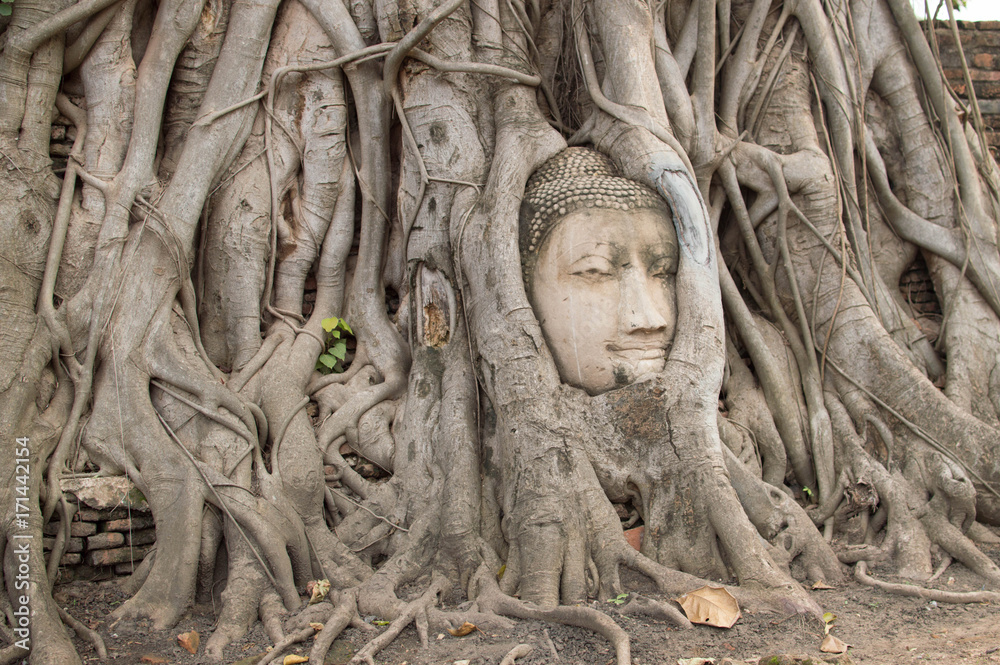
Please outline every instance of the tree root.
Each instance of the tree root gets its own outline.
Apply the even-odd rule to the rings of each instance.
[[[793,582],[790,586],[779,588],[721,585],[733,595],[742,606],[769,611],[776,611],[786,614],[797,614],[810,615],[819,619],[823,611],[801,586]],[[717,584],[680,571],[670,569],[639,553],[626,544],[621,555],[622,563],[650,578],[661,592],[671,594],[682,594],[702,586]]]
[[[514,665],[516,658],[522,658],[530,654],[533,650],[533,646],[528,644],[518,644],[507,653],[500,662],[500,665]]]
[[[341,631],[357,617],[357,601],[356,592],[349,591],[344,593],[336,607],[326,620],[324,626],[316,636],[309,655],[310,662],[321,663],[325,662],[326,655],[334,641]]]
[[[367,643],[350,661],[348,665],[356,665],[363,662],[369,665],[375,665],[374,656],[391,643],[411,621],[415,622],[422,646],[426,647],[428,643],[426,612],[428,608],[436,604],[438,596],[448,589],[450,584],[445,577],[435,573],[432,578],[431,585],[422,596],[406,605],[398,618],[394,620],[384,632]]]
[[[92,644],[101,661],[107,660],[108,656],[104,642],[99,633],[91,629],[81,622],[73,617],[66,611],[57,605],[57,610],[60,617],[65,624],[74,630],[74,631],[80,638],[89,642]]]
[[[304,641],[316,633],[315,629],[311,626],[307,626],[287,636],[282,640],[275,644],[273,649],[258,661],[256,665],[266,665],[276,659],[288,648],[293,645]]]
[[[863,561],[859,561],[855,567],[854,572],[855,578],[860,582],[866,585],[878,588],[893,594],[912,597],[916,597],[932,601],[958,604],[971,603],[1000,602],[1000,593],[989,591],[967,592],[952,592],[926,588],[912,585],[884,582],[871,577],[867,573],[867,564]]]
[[[12,665],[17,662],[28,654],[26,650],[14,644],[12,644],[0,650],[0,665]]]
[[[631,665],[630,641],[626,632],[604,613],[586,606],[559,606],[549,609],[542,609],[524,601],[518,600],[501,592],[493,574],[483,565],[476,574],[479,584],[480,593],[475,602],[480,610],[525,619],[531,619],[581,627],[602,635],[611,643],[615,650],[618,665]]]
[[[621,607],[620,613],[628,615],[644,615],[669,622],[679,627],[686,629],[693,628],[693,625],[681,611],[671,605],[637,594],[631,594],[628,603]]]

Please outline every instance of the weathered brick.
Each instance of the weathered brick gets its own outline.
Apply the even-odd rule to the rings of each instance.
[[[111,549],[125,544],[125,536],[117,532],[106,532],[91,536],[86,539],[87,549],[92,550]]]
[[[86,522],[100,522],[126,518],[130,517],[128,508],[122,507],[109,510],[97,510],[86,508],[79,510],[78,515],[80,520]],[[133,508],[133,513],[136,512]]]
[[[65,566],[74,566],[80,564],[83,556],[79,553],[65,553],[60,560],[60,565]]]
[[[970,72],[970,78],[974,81],[1000,81],[1000,71],[979,69],[972,69]]]
[[[116,575],[123,576],[131,575],[138,566],[141,560],[137,560],[134,564],[130,562],[115,564],[114,571]]]
[[[124,547],[124,548],[100,550],[89,551],[84,555],[84,559],[87,565],[94,566],[107,566],[134,561],[136,563],[140,562],[149,550],[149,548],[134,548]]]
[[[101,531],[117,531],[122,532],[146,529],[154,526],[154,521],[152,516],[148,515],[134,515],[130,520],[127,518],[109,521],[101,525]]]
[[[1000,97],[1000,82],[983,82],[975,81],[974,84],[976,94],[981,97],[988,98],[996,98]]]
[[[74,521],[71,524],[70,536],[75,537],[84,537],[89,536],[97,532],[97,525],[90,522],[80,522]],[[45,525],[44,531],[45,535],[56,536],[60,527],[60,522],[51,522]]]
[[[149,545],[155,542],[155,529],[146,529],[144,530],[135,531],[126,534],[126,543],[134,546],[143,545]]]
[[[986,70],[994,70],[995,56],[991,53],[978,53],[972,56],[972,66]]]

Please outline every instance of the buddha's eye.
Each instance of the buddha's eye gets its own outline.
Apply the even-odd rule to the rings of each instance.
[[[607,258],[595,255],[587,255],[574,262],[570,267],[568,272],[572,275],[595,280],[603,279],[612,276],[614,271],[614,266]]]
[[[651,264],[648,272],[651,277],[660,278],[666,278],[676,274],[676,267],[669,257],[662,257]]]

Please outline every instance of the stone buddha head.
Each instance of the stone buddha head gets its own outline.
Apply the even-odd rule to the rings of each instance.
[[[563,382],[596,395],[663,371],[676,328],[675,279],[679,257],[677,237],[665,202],[658,194],[636,182],[619,176],[609,158],[589,148],[568,148],[542,165],[529,179],[520,212],[520,251],[527,294]]]

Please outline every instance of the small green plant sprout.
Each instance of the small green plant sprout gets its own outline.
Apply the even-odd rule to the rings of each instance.
[[[803,485],[802,490],[803,494],[809,499],[811,500],[813,496],[813,491],[808,487]]]
[[[316,365],[316,370],[323,374],[338,373],[344,372],[343,361],[346,357],[347,347],[345,335],[353,336],[353,331],[344,319],[335,316],[323,319],[321,323],[325,333],[325,349],[319,356]]]
[[[616,605],[621,605],[625,603],[628,598],[629,594],[627,593],[619,593],[616,597],[608,599],[607,602],[612,603]]]
[[[10,16],[12,13],[13,4],[13,0],[0,0],[0,16]]]

